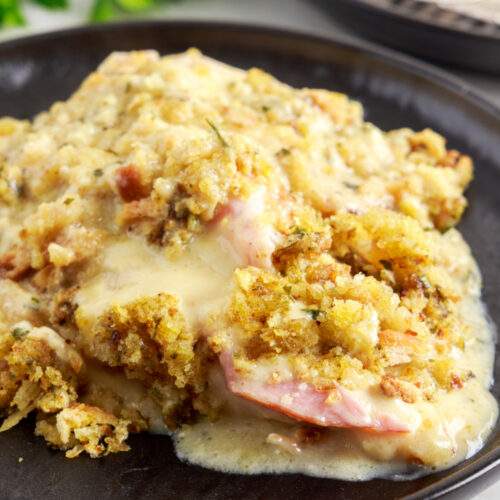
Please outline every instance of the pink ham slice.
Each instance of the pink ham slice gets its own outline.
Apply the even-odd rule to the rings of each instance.
[[[231,354],[224,352],[220,358],[228,387],[231,392],[243,398],[285,415],[296,420],[324,427],[359,428],[377,432],[406,432],[410,430],[408,425],[389,415],[376,412],[362,404],[356,399],[355,394],[337,384],[338,398],[335,402],[326,402],[330,392],[318,390],[311,384],[292,380],[278,383],[265,383],[239,376],[235,370]]]
[[[259,190],[247,200],[234,199],[220,208],[212,222],[221,244],[235,256],[241,265],[248,265],[263,268],[271,268],[272,264],[271,258],[279,239],[279,235],[272,225],[261,220],[265,209],[264,192]]]

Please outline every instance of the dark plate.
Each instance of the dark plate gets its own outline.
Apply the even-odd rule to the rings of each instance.
[[[477,175],[469,194],[470,206],[460,227],[472,246],[485,278],[484,296],[494,319],[500,324],[500,196],[500,111],[474,94],[460,82],[422,64],[367,45],[351,45],[339,40],[328,40],[278,30],[219,24],[166,22],[91,27],[21,39],[0,45],[0,114],[25,118],[47,108],[57,99],[66,99],[80,82],[110,51],[151,48],[167,54],[196,46],[212,56],[241,67],[260,66],[292,85],[323,87],[346,92],[365,103],[369,119],[385,128],[411,126],[418,129],[429,126],[448,136],[452,146],[470,154],[476,159]],[[93,498],[206,498],[213,499],[308,498],[366,499],[434,496],[457,487],[500,462],[500,430],[498,425],[483,450],[474,457],[450,470],[411,481],[377,480],[353,483],[307,477],[301,475],[247,476],[223,474],[184,464],[177,460],[168,437],[141,435],[130,438],[132,451],[97,460],[86,458],[66,460],[62,453],[50,451],[32,432],[33,422],[28,422],[0,436],[0,496],[4,498],[71,498],[75,500]],[[497,361],[495,378],[500,380],[500,365]],[[498,400],[500,383],[493,388]]]
[[[384,44],[424,58],[458,67],[500,74],[500,25],[450,11],[428,3],[417,0],[334,0],[313,0],[333,13],[336,19],[342,21],[357,33]]]

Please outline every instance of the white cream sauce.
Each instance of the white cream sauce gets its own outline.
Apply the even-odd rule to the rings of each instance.
[[[408,460],[421,458],[429,463],[443,464],[447,467],[468,457],[481,447],[497,418],[497,403],[489,392],[494,354],[493,344],[494,330],[479,299],[479,280],[471,279],[470,299],[463,302],[462,311],[472,330],[464,351],[457,354],[459,365],[472,370],[476,376],[468,381],[462,390],[441,393],[433,403],[421,402],[410,405],[381,395],[370,402],[382,410],[396,414],[411,413],[413,423],[411,432],[399,434],[379,434],[360,431],[334,429],[325,431],[320,441],[313,444],[297,443],[292,446],[275,445],[281,440],[289,444],[300,425],[294,421],[241,399],[229,393],[216,369],[214,392],[227,410],[216,422],[204,421],[185,427],[173,434],[179,458],[207,467],[224,471],[243,473],[300,472],[312,475],[353,480],[366,480],[373,477],[392,476],[409,472],[428,473],[433,469],[408,465]],[[101,273],[82,287],[76,297],[82,315],[90,322],[113,303],[126,303],[141,296],[162,292],[172,293],[179,298],[184,313],[193,326],[198,325],[209,312],[224,305],[231,290],[231,275],[237,263],[213,235],[207,235],[194,242],[183,256],[172,260],[135,239],[118,240],[105,250]],[[139,410],[149,420],[152,432],[165,432],[153,402],[136,384],[109,373],[101,374],[94,370],[91,375]],[[470,256],[465,263],[474,275],[475,265]]]
[[[139,240],[129,237],[114,242],[105,249],[100,274],[81,287],[75,298],[79,308],[79,318],[91,326],[96,318],[113,304],[125,304],[138,298],[163,292],[175,295],[180,301],[180,307],[187,320],[194,326],[212,310],[222,305],[230,292],[232,283],[231,276],[235,266],[233,257],[213,237],[205,236],[199,238],[188,247],[187,251],[177,258],[168,258],[160,252],[149,247]]]
[[[492,380],[494,326],[488,321],[484,306],[477,298],[463,303],[463,313],[474,330],[472,337],[459,359],[459,364],[472,370],[475,375],[461,390],[441,393],[434,403],[422,402],[409,405],[397,400],[403,407],[412,407],[422,423],[411,432],[400,434],[382,434],[336,429],[326,431],[318,444],[298,444],[300,452],[290,452],[289,447],[282,447],[269,443],[269,436],[276,434],[291,439],[300,426],[296,423],[269,419],[270,415],[252,415],[248,410],[248,402],[241,413],[232,399],[230,413],[216,422],[203,421],[191,426],[186,426],[174,436],[179,457],[193,463],[222,471],[242,473],[302,472],[310,475],[351,480],[367,480],[375,477],[432,472],[433,468],[424,468],[406,464],[406,459],[424,457],[429,461],[446,462],[444,468],[449,467],[473,454],[482,447],[496,421],[498,412],[496,401],[488,390]],[[376,408],[398,412],[394,400],[380,396]]]

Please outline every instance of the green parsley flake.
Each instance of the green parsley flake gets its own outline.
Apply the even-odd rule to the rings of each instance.
[[[317,321],[321,311],[317,309],[304,309],[303,311],[310,315],[313,320],[316,321]]]
[[[215,125],[212,121],[207,118],[206,120],[208,124],[214,132],[218,138],[223,147],[228,147],[229,145],[222,135],[218,128]]]
[[[36,310],[39,309],[40,304],[40,300],[36,297],[32,296],[34,297],[31,297],[31,301],[29,305],[31,308]]]
[[[427,277],[425,276],[421,276],[419,279],[423,287],[428,290],[432,288],[432,286]]]
[[[25,328],[19,327],[17,327],[13,329],[11,333],[15,340],[22,340],[29,332],[29,330]]]

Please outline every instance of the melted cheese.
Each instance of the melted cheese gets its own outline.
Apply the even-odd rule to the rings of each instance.
[[[118,240],[107,247],[104,254],[99,274],[83,285],[76,296],[76,301],[79,306],[79,316],[83,323],[93,324],[94,320],[113,304],[125,304],[140,297],[166,292],[176,296],[180,301],[180,306],[187,320],[195,325],[213,309],[223,303],[231,289],[231,277],[235,266],[232,256],[222,248],[214,238],[208,236],[200,238],[189,246],[188,250],[177,258],[168,258],[139,240],[130,238]]]

